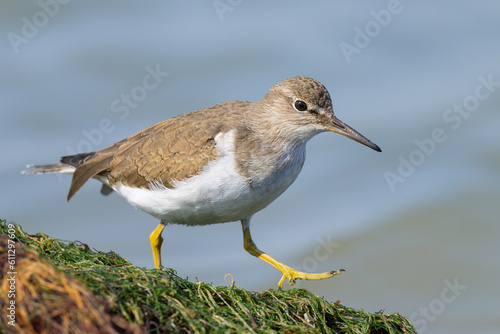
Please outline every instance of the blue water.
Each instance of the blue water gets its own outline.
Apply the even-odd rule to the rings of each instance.
[[[259,100],[274,83],[291,76],[308,75],[322,82],[330,91],[337,116],[382,147],[381,154],[334,134],[320,134],[309,143],[306,164],[296,183],[270,206],[253,217],[252,232],[258,247],[286,263],[305,270],[320,271],[343,268],[347,271],[331,280],[296,284],[328,299],[372,311],[399,312],[412,319],[420,333],[497,333],[500,329],[499,251],[500,155],[500,5],[498,1],[461,2],[445,1],[297,2],[279,3],[236,1],[219,14],[210,0],[203,3],[73,2],[42,1],[38,2],[5,2],[0,13],[0,57],[1,169],[0,217],[22,225],[28,232],[42,232],[66,240],[80,240],[101,251],[114,250],[138,266],[153,266],[148,237],[158,221],[131,207],[117,195],[100,196],[98,181],[86,184],[68,204],[65,200],[70,182],[69,176],[26,176],[19,173],[29,163],[49,163],[75,151],[100,149],[160,120],[228,100]],[[243,251],[240,223],[201,227],[167,226],[163,254],[165,264],[176,269],[180,275],[224,286],[224,275],[231,273],[237,285],[254,291],[277,287],[279,272]],[[155,80],[143,81],[152,72],[160,73]]]

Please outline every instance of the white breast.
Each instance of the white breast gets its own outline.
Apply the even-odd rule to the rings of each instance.
[[[248,217],[267,206],[292,184],[301,170],[304,157],[303,149],[296,155],[300,161],[289,164],[291,168],[284,168],[274,173],[270,173],[256,189],[255,185],[251,187],[247,179],[238,173],[236,166],[234,151],[235,129],[225,134],[221,133],[215,137],[216,147],[219,157],[207,165],[201,173],[186,180],[174,182],[174,188],[167,188],[158,182],[150,184],[150,189],[135,188],[118,183],[112,187],[117,192],[135,207],[152,215],[167,223],[194,225],[200,225],[229,222],[239,220]]]

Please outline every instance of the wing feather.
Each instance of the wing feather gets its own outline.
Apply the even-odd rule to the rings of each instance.
[[[172,118],[155,124],[96,153],[76,169],[68,196],[68,200],[80,189],[87,180],[97,175],[106,175],[110,186],[120,182],[124,185],[143,188],[149,188],[151,183],[159,183],[172,189],[175,181],[180,181],[200,173],[207,164],[217,158],[215,138],[220,132],[224,133],[238,126],[240,117],[227,117],[230,113],[240,112],[250,103],[246,101],[234,101],[221,104]]]

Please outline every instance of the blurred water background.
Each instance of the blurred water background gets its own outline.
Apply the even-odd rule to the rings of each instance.
[[[296,285],[336,302],[372,311],[399,312],[412,319],[419,333],[498,333],[500,329],[500,252],[500,3],[496,1],[319,1],[315,2],[217,1],[148,2],[116,1],[103,2],[42,0],[36,1],[2,1],[0,13],[0,131],[1,166],[0,217],[22,225],[27,232],[42,232],[66,240],[80,240],[101,251],[114,250],[138,266],[153,267],[148,236],[158,223],[154,218],[133,208],[117,195],[101,197],[99,182],[90,180],[68,204],[66,199],[71,177],[54,175],[26,176],[19,173],[29,163],[52,163],[62,155],[102,148],[163,119],[228,100],[259,100],[274,83],[291,76],[308,75],[322,82],[330,91],[337,116],[382,147],[381,154],[335,134],[320,134],[308,144],[307,160],[300,177],[284,195],[254,217],[252,232],[257,246],[285,263],[305,270],[322,271],[344,268],[346,272],[330,281],[300,282]],[[275,269],[246,253],[243,247],[239,222],[205,227],[167,226],[163,254],[165,265],[176,269],[181,276],[225,286],[224,276],[230,272],[239,287],[260,291],[275,287],[281,275]]]

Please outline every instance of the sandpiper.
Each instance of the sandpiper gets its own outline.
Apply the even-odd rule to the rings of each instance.
[[[135,207],[152,215],[161,221],[150,236],[155,268],[161,268],[162,232],[167,224],[201,225],[242,221],[244,247],[248,252],[278,269],[283,274],[278,284],[280,288],[287,278],[292,286],[296,279],[317,280],[329,278],[339,274],[343,269],[320,273],[304,273],[285,265],[258,249],[252,239],[250,231],[250,220],[253,214],[263,209],[284,192],[296,179],[304,164],[306,143],[315,135],[327,131],[336,132],[380,152],[378,146],[341,121],[334,115],[330,95],[324,86],[313,78],[299,76],[286,79],[272,86],[263,99],[257,102],[239,101],[226,102],[175,117],[155,124],[102,150],[62,157],[59,163],[46,165],[28,165],[32,170],[24,173],[35,174],[52,172],[73,174],[67,201],[92,177],[103,183],[101,193],[108,194],[114,190]]]

